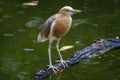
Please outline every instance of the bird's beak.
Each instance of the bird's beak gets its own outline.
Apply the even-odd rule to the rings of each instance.
[[[82,11],[82,10],[73,9],[72,11],[74,14],[79,13],[83,12]]]

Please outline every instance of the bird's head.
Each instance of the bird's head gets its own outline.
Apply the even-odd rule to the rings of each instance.
[[[58,14],[62,14],[65,15],[70,16],[77,13],[81,13],[82,11],[81,10],[73,9],[73,8],[69,6],[64,6],[66,7],[61,8],[58,13]]]

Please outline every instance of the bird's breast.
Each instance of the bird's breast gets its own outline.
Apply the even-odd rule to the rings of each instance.
[[[70,29],[72,21],[71,17],[65,17],[61,18],[61,16],[58,20],[57,17],[53,28],[53,36],[57,37],[55,38],[60,38],[66,34]]]

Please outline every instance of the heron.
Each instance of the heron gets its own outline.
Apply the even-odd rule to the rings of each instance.
[[[51,55],[51,46],[53,41],[56,40],[57,40],[56,44],[56,48],[60,58],[59,62],[60,61],[65,68],[66,65],[67,67],[66,62],[67,61],[63,60],[61,53],[60,54],[59,44],[62,37],[65,36],[66,33],[70,30],[72,22],[72,17],[71,17],[72,15],[77,13],[81,13],[81,10],[73,9],[73,8],[69,6],[65,6],[59,10],[58,13],[55,14],[50,17],[46,20],[42,26],[41,28],[40,26],[40,30],[38,34],[38,42],[44,42],[48,40],[49,41],[48,50],[49,64],[49,68],[51,68],[55,71],[53,72],[56,72],[56,66],[55,68],[52,64]]]

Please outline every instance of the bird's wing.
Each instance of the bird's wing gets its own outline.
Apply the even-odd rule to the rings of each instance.
[[[52,24],[55,20],[56,14],[54,14],[54,15],[48,18],[45,22],[40,29],[40,31],[38,37],[38,42],[43,42],[47,40],[48,38],[48,36],[50,32],[50,28]]]

